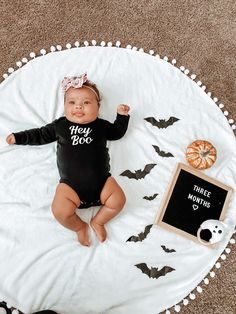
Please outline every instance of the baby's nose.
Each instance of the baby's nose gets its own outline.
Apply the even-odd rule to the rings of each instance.
[[[82,108],[84,106],[81,104],[76,104],[76,108]]]

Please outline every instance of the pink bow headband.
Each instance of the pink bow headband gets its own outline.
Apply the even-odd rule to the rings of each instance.
[[[99,98],[97,92],[91,87],[86,85],[82,85],[87,81],[87,72],[86,72],[81,75],[76,77],[64,77],[64,79],[62,81],[62,88],[65,93],[69,88],[73,87],[74,88],[79,88],[84,87],[88,88],[95,93],[96,96],[98,101],[99,101]]]

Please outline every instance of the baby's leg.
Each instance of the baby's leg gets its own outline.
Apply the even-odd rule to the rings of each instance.
[[[125,195],[123,191],[114,178],[110,177],[109,177],[106,182],[101,193],[100,199],[101,199],[102,204],[104,204],[95,216],[91,221],[91,225],[98,237],[101,242],[105,241],[106,237],[106,231],[104,225],[119,213],[123,208],[126,200]]]
[[[79,242],[83,245],[88,246],[90,245],[88,233],[88,228],[89,228],[88,224],[81,220],[76,214],[76,209],[80,204],[80,200],[76,192],[68,185],[64,183],[60,183],[57,187],[56,191],[52,205],[52,211],[55,217],[63,226],[76,232],[78,237]]]

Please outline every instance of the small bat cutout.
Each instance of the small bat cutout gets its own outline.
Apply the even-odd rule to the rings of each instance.
[[[151,201],[155,199],[157,197],[158,193],[153,194],[155,195],[149,196],[144,196],[143,199]]]
[[[150,173],[150,171],[157,165],[155,164],[147,164],[144,169],[145,170],[138,169],[140,170],[136,170],[133,172],[129,170],[126,170],[119,175],[124,176],[125,176],[131,179],[135,179],[138,180],[144,178],[145,178],[146,175]]]
[[[134,235],[129,238],[126,242],[142,242],[147,236],[150,232],[150,230],[153,225],[148,225],[147,227],[146,225],[144,232],[139,233],[138,236],[134,236]]]
[[[171,253],[176,252],[174,249],[170,249],[163,245],[161,246],[163,250],[167,253]]]
[[[153,267],[149,268],[146,263],[141,263],[139,264],[134,265],[142,271],[142,273],[146,274],[149,278],[153,278],[158,279],[159,277],[164,276],[168,273],[173,271],[176,270],[168,266],[165,266],[159,270],[158,269],[157,267]]]
[[[167,120],[163,119],[157,120],[153,117],[147,117],[149,118],[145,118],[143,119],[150,123],[154,126],[155,126],[161,129],[163,128],[167,128],[167,127],[172,125],[179,120],[179,119],[175,117],[171,117]]]
[[[160,149],[158,146],[154,145],[152,145],[159,156],[164,157],[175,157],[169,152],[167,152],[167,153],[161,150]]]

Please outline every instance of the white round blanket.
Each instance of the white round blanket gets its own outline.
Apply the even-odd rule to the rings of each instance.
[[[156,314],[178,303],[192,292],[207,275],[226,246],[234,229],[236,218],[236,201],[234,193],[225,219],[230,230],[216,249],[211,249],[156,226],[151,228],[159,209],[177,161],[185,163],[185,150],[188,144],[197,139],[204,139],[212,143],[217,148],[218,158],[214,166],[204,172],[214,178],[236,189],[236,146],[234,134],[224,114],[211,98],[193,81],[177,68],[165,61],[144,53],[127,49],[111,47],[82,47],[48,54],[34,59],[8,77],[0,86],[0,245],[1,249],[0,270],[0,297],[27,314],[42,309],[52,309],[62,314]],[[86,71],[89,79],[96,83],[103,96],[100,115],[111,122],[115,120],[117,104],[128,103],[131,108],[129,129],[122,139],[108,143],[111,160],[111,172],[127,194],[127,203],[122,213],[107,224],[108,240],[101,245],[91,231],[92,246],[88,248],[78,244],[75,233],[62,227],[53,217],[50,206],[59,178],[56,163],[56,143],[40,146],[8,146],[4,138],[10,133],[44,125],[63,115],[63,95],[60,84],[63,77],[81,74]],[[126,170],[133,171],[144,168],[148,163],[157,165],[141,180],[136,180],[119,175]],[[146,121],[146,117],[167,120],[172,116],[180,120],[164,128],[156,128]],[[148,268],[169,269],[156,278],[151,278],[140,270],[139,264],[146,264]],[[88,222],[99,208],[92,208],[77,212]],[[126,241],[146,230],[148,234],[142,241]],[[160,156],[153,148],[154,144],[163,151],[172,153],[173,157]],[[165,252],[163,246],[174,251]]]

